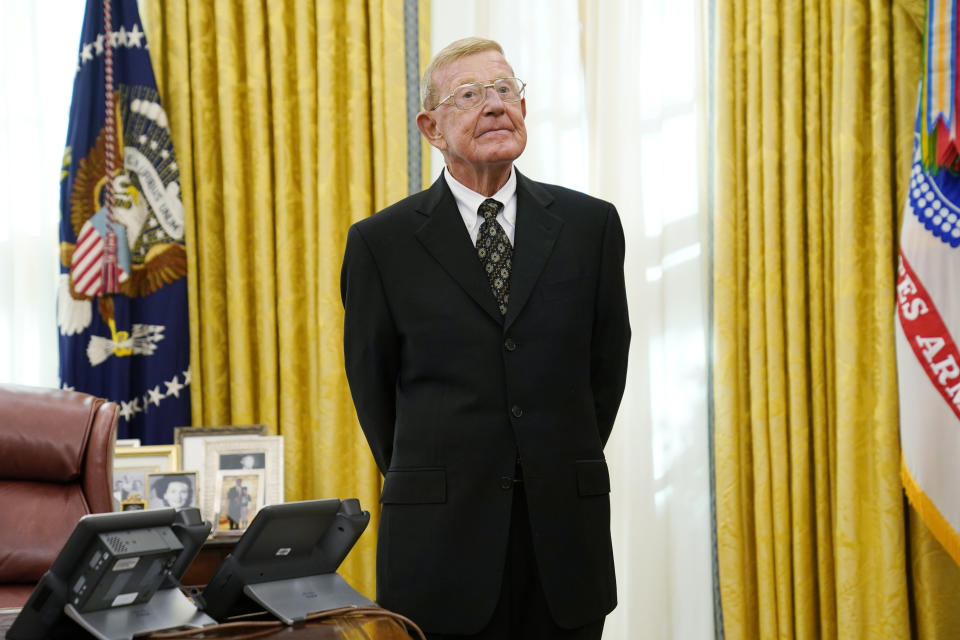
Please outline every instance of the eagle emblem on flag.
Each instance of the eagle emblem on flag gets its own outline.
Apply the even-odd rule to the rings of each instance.
[[[183,209],[179,192],[179,172],[172,150],[167,118],[155,90],[145,87],[122,87],[121,91],[137,95],[118,95],[116,120],[122,145],[122,166],[112,178],[114,198],[114,227],[117,237],[117,253],[121,293],[132,298],[143,297],[186,275],[186,254],[183,242],[184,228]],[[92,150],[80,161],[70,196],[70,219],[77,241],[61,243],[61,264],[69,269],[61,278],[58,320],[62,334],[71,335],[86,330],[92,314],[89,308],[104,291],[102,275],[107,232],[105,151],[106,130],[102,129]],[[147,331],[145,326],[133,325],[130,332],[117,332],[110,299],[100,299],[96,309],[115,334],[108,339],[93,335],[88,352],[92,364],[97,364],[109,356],[103,349],[108,346],[116,355],[149,354],[153,352],[148,344],[162,338],[162,329]]]
[[[72,102],[60,182],[60,240],[57,308],[61,385],[111,400],[121,405],[118,438],[139,438],[145,444],[172,443],[174,425],[190,425],[189,319],[187,309],[187,267],[184,208],[181,197],[180,180],[168,116],[161,103],[136,0],[88,1],[78,50]]]

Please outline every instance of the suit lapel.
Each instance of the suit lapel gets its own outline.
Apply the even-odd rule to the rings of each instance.
[[[420,212],[427,220],[416,232],[417,239],[451,277],[498,323],[502,321],[508,329],[527,302],[538,279],[552,251],[563,221],[546,209],[553,200],[549,192],[517,171],[517,217],[514,241],[515,246],[508,309],[505,319],[500,314],[474,247],[471,243],[454,199],[442,174],[430,188]]]
[[[460,285],[492,318],[501,323],[502,319],[477,255],[475,247],[471,245],[469,236],[459,213],[456,202],[442,174],[429,189],[423,208],[419,212],[428,219],[415,233],[419,241],[449,275],[455,279]]]
[[[504,329],[508,329],[526,304],[539,277],[552,251],[562,225],[562,220],[548,211],[547,207],[552,201],[550,194],[538,184],[531,181],[517,171],[517,213],[514,243],[515,249],[512,263],[513,267],[510,280],[510,294]]]

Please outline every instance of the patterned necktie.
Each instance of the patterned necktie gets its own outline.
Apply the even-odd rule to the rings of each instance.
[[[513,248],[504,230],[496,220],[496,216],[503,207],[503,204],[489,197],[478,207],[478,215],[485,218],[478,231],[476,246],[479,258],[483,266],[501,314],[505,316],[509,298],[510,278],[512,263]]]

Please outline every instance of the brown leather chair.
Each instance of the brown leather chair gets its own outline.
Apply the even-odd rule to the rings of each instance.
[[[118,409],[116,404],[79,392],[8,385],[0,385],[0,608],[22,606],[45,571],[49,569],[80,517],[85,514],[112,511],[112,468]]]

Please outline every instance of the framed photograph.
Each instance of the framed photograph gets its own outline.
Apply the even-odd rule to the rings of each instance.
[[[174,427],[174,444],[181,446],[181,469],[190,470],[202,471],[203,465],[202,448],[195,438],[228,437],[241,435],[250,436],[266,435],[266,425],[235,425],[188,427]]]
[[[217,472],[214,493],[214,532],[240,532],[246,529],[258,511],[265,506],[265,471],[261,469],[252,469],[248,470],[223,470]]]
[[[204,517],[215,522],[214,516],[218,513],[216,500],[226,498],[219,495],[223,488],[221,478],[225,474],[236,476],[251,473],[262,474],[262,478],[257,487],[262,504],[276,504],[284,502],[283,449],[283,436],[254,436],[240,435],[228,437],[198,438],[197,443],[202,451],[203,463],[200,473],[201,496],[200,507]]]
[[[117,439],[114,446],[121,447],[140,447],[141,443],[140,439],[136,438],[132,438],[128,439]]]
[[[127,511],[142,510],[146,509],[146,502],[143,500],[124,500],[120,505],[120,511]]]
[[[120,511],[124,502],[134,503],[147,501],[147,474],[178,471],[179,465],[178,448],[174,445],[153,445],[133,447],[116,447],[114,451],[113,479],[114,510]]]
[[[137,468],[114,469],[113,484],[113,493],[115,510],[123,510],[118,507],[129,502],[133,503],[143,501],[146,497],[146,476],[152,470],[144,467]]]
[[[151,468],[158,472],[163,471],[174,471],[180,469],[179,458],[179,447],[175,445],[151,445],[147,446],[127,447],[116,447],[114,451],[114,469],[133,468]]]
[[[176,508],[197,506],[197,472],[181,472],[155,473],[147,474],[147,484],[148,488],[147,509],[171,507]]]
[[[266,456],[265,452],[253,452],[251,453],[237,453],[221,454],[219,457],[219,470],[239,470],[262,469],[266,469]]]

